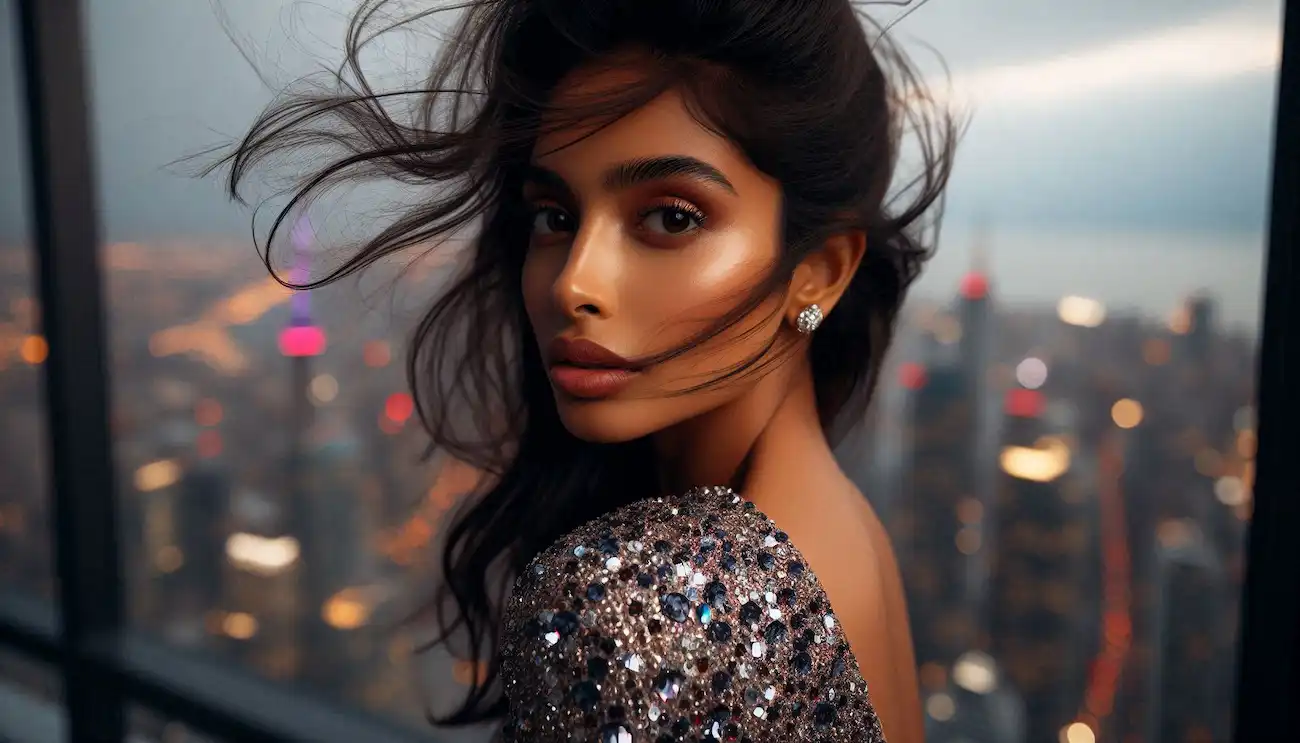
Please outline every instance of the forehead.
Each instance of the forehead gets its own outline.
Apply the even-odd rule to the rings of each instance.
[[[680,89],[669,89],[645,105],[604,126],[594,122],[555,122],[567,110],[583,110],[612,95],[624,95],[628,87],[642,83],[645,75],[634,64],[580,70],[565,78],[556,89],[550,106],[556,112],[535,144],[533,158],[535,162],[572,180],[594,175],[617,163],[666,155],[686,155],[706,162],[723,171],[734,183],[748,176],[762,178],[734,143],[697,121],[688,107],[686,97]]]

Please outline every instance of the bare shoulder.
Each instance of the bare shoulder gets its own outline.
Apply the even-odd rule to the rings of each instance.
[[[800,547],[822,583],[870,689],[872,700],[890,743],[919,743],[923,736],[918,683],[903,585],[893,547],[881,520],[861,492],[847,478],[826,495],[821,533],[824,538],[806,539]]]
[[[824,493],[818,538],[805,540],[799,547],[816,571],[857,652],[859,645],[866,645],[884,617],[883,608],[888,603],[889,573],[898,570],[884,528],[870,505],[853,484],[846,479],[833,485],[834,491]]]

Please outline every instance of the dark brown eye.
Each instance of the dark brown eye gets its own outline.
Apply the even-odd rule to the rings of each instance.
[[[576,220],[566,212],[554,207],[544,207],[535,211],[532,228],[533,234],[542,236],[555,234],[572,233],[576,227]]]
[[[672,235],[684,234],[698,228],[702,221],[701,217],[685,209],[678,207],[660,207],[647,212],[643,220],[642,226],[653,232]]]

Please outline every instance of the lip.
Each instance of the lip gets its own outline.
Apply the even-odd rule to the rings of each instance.
[[[611,396],[627,386],[638,372],[627,359],[589,340],[558,337],[548,345],[549,376],[553,384],[563,392],[573,397],[587,399],[596,399]]]

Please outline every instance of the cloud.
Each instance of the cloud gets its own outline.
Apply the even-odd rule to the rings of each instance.
[[[1281,59],[1281,35],[1276,19],[1262,19],[1259,14],[1230,11],[1178,26],[1034,60],[994,66],[955,75],[950,86],[936,91],[951,96],[950,101],[961,106],[1008,103],[1047,106],[1062,101],[1073,101],[1109,92],[1168,86],[1202,85],[1244,75],[1275,73]]]

